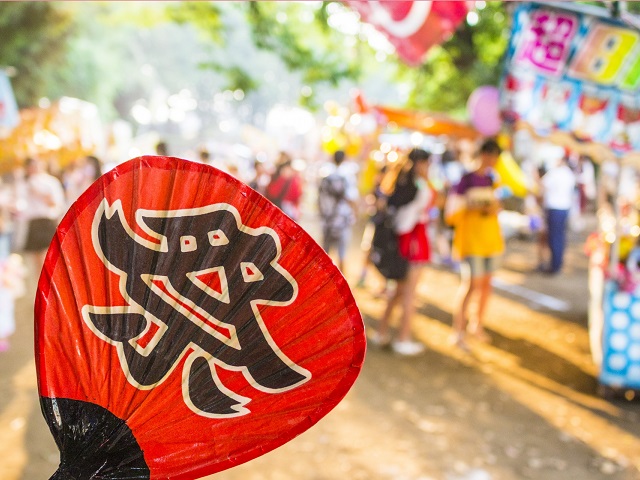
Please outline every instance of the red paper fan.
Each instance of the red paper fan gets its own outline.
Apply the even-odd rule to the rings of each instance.
[[[61,464],[53,478],[156,479],[193,479],[238,465],[280,446],[315,424],[343,398],[359,374],[366,350],[363,322],[346,282],[333,263],[307,233],[262,196],[230,176],[211,167],[174,158],[146,156],[132,160],[107,173],[78,199],[61,223],[47,255],[36,298],[36,361],[42,410],[61,452]]]

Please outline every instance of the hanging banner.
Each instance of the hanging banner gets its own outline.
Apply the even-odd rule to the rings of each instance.
[[[383,1],[345,0],[344,3],[359,13],[363,21],[373,25],[384,34],[394,46],[401,59],[411,65],[419,65],[429,48],[446,40],[451,36],[457,27],[465,18],[468,10],[466,2],[452,1]]]
[[[555,131],[568,132],[580,141],[597,142],[606,145],[616,152],[621,153],[640,149],[640,33],[621,21],[608,18],[606,10],[594,8],[561,7],[529,3],[517,5],[514,13],[513,28],[501,85],[501,111],[506,121],[524,121],[539,134],[547,135]]]
[[[4,71],[0,70],[0,130],[6,129],[9,130],[13,129],[19,122],[18,110],[16,101],[8,76]]]

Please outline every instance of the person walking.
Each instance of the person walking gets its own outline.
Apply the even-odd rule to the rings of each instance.
[[[365,196],[365,207],[368,219],[363,232],[360,247],[364,255],[363,262],[357,285],[358,288],[364,288],[369,269],[372,264],[372,251],[373,241],[377,224],[384,218],[386,203],[386,197],[381,188],[381,183],[387,171],[387,165],[384,165],[377,170],[372,191]],[[388,282],[385,282],[385,286],[379,296],[386,296]]]
[[[461,180],[451,192],[447,200],[446,213],[447,222],[454,227],[453,252],[460,261],[461,282],[456,297],[453,324],[454,335],[451,342],[463,349],[467,349],[466,338],[467,331],[479,340],[486,342],[490,340],[484,329],[484,315],[492,292],[491,279],[498,265],[499,258],[504,250],[504,242],[498,220],[500,205],[494,191],[493,169],[501,153],[501,148],[494,139],[485,139],[478,152],[479,163],[477,169],[462,176]],[[468,313],[471,301],[477,295],[477,308],[473,320],[469,322]]]
[[[265,191],[265,196],[277,206],[294,221],[298,221],[300,217],[300,203],[303,192],[302,187],[302,180],[292,165],[292,160],[287,153],[282,152],[274,173]]]
[[[344,163],[345,157],[345,151],[337,150],[333,156],[335,170],[320,181],[318,193],[318,207],[322,222],[323,249],[329,254],[335,245],[337,249],[338,259],[338,267],[344,275],[345,269],[345,260],[347,249],[351,236],[351,231],[356,219],[356,211],[359,195],[355,173],[349,166]]]
[[[271,178],[265,162],[255,159],[254,162],[254,178],[250,181],[249,186],[263,195],[265,194],[267,186],[268,186]]]
[[[25,191],[27,204],[25,218],[28,222],[27,235],[25,251],[34,253],[36,268],[42,268],[47,250],[56,230],[58,224],[64,212],[65,204],[65,195],[62,184],[59,179],[47,173],[41,160],[34,158],[29,158],[26,162],[26,187]]]
[[[569,213],[573,204],[576,185],[576,177],[568,164],[568,160],[565,155],[551,168],[545,173],[541,180],[543,199],[547,229],[547,239],[551,256],[549,265],[542,270],[545,274],[558,274],[562,267],[566,241],[566,233]]]
[[[156,143],[155,148],[156,154],[159,156],[168,156],[169,154],[168,150],[169,150],[167,141],[161,140]]]
[[[389,196],[387,208],[394,213],[394,227],[397,237],[399,254],[409,263],[405,277],[397,280],[395,292],[389,298],[378,329],[371,342],[380,346],[390,344],[393,351],[399,355],[410,356],[417,355],[423,352],[425,348],[423,344],[412,339],[411,323],[415,312],[415,292],[424,267],[430,259],[430,247],[427,232],[427,224],[429,217],[429,211],[434,198],[434,192],[429,183],[428,177],[430,153],[420,149],[413,149],[408,156],[411,166],[409,170],[400,174],[396,183],[393,193]],[[398,303],[403,308],[396,340],[391,341],[390,324],[392,314]]]
[[[12,175],[7,175],[0,180],[0,352],[8,350],[10,346],[10,338],[15,331],[14,299],[24,293],[24,271],[21,257],[16,253],[11,253],[13,248],[12,242],[13,224],[13,217],[17,211],[17,202],[13,180],[7,181]]]
[[[102,162],[96,157],[92,155],[88,155],[73,162],[65,169],[62,175],[62,182],[68,207],[76,201],[84,191],[102,175]]]
[[[0,178],[0,260],[7,258],[13,249],[14,219],[18,209],[14,181],[10,173]]]

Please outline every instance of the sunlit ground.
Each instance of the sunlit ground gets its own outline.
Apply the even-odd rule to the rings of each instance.
[[[451,303],[459,281],[456,273],[436,267],[428,270],[419,289],[419,307],[414,334],[429,348],[425,356],[402,359],[389,352],[370,347],[362,374],[343,402],[323,420],[290,443],[251,462],[211,477],[224,480],[333,479],[493,480],[531,478],[549,480],[574,478],[587,479],[640,479],[640,429],[637,402],[607,401],[596,396],[597,370],[590,356],[586,318],[586,279],[582,278],[585,262],[578,247],[569,253],[566,278],[534,278],[525,271],[531,245],[519,242],[498,277],[499,285],[518,285],[521,290],[496,291],[486,323],[494,342],[489,345],[474,343],[470,355],[449,346]],[[0,402],[0,478],[8,480],[49,478],[58,463],[57,450],[39,411],[31,347],[30,312],[32,296],[20,300],[21,325],[9,355],[12,371],[1,376],[4,394]],[[368,276],[368,289],[353,289],[369,330],[375,326],[384,306],[384,300],[375,296],[383,285],[373,272]],[[554,312],[520,296],[525,288],[568,302],[571,311]],[[361,268],[361,255],[356,250],[349,263],[348,280],[354,280]]]

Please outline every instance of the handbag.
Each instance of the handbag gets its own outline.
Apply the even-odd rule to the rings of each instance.
[[[389,210],[385,210],[380,222],[376,224],[372,244],[370,255],[370,260],[384,277],[391,280],[401,280],[405,278],[408,272],[409,264],[408,260],[401,255],[399,251],[398,236],[394,229],[394,225],[393,216]]]
[[[58,223],[57,220],[46,218],[34,218],[29,221],[28,226],[27,237],[24,249],[28,252],[36,252],[46,250],[49,246],[56,232]]]

